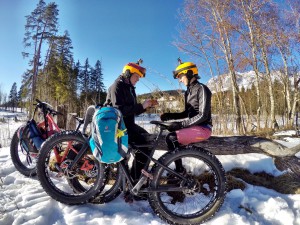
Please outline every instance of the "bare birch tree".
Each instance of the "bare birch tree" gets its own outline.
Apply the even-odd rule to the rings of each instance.
[[[265,4],[269,1],[268,0],[264,1],[260,0],[236,0],[235,5],[246,25],[248,30],[244,31],[248,34],[244,40],[244,41],[249,42],[249,48],[250,46],[252,60],[251,64],[255,73],[255,87],[256,93],[257,109],[256,116],[257,124],[257,128],[259,131],[261,127],[260,123],[261,119],[262,104],[261,100],[260,85],[259,86],[260,80],[260,74],[258,64],[259,58],[259,52],[257,44],[257,36],[256,31],[257,15],[261,10],[261,6]]]
[[[292,70],[288,71],[287,73],[289,73],[293,74],[293,87],[291,90],[293,94],[291,98],[291,104],[289,114],[289,125],[291,126],[293,123],[295,117],[297,104],[299,100],[300,96],[299,95],[299,85],[300,79],[298,73],[298,69],[300,68],[296,65],[300,63],[297,56],[299,52],[300,42],[300,2],[297,0],[288,0],[287,3],[287,8],[283,13],[284,19],[285,19],[287,23],[288,31],[286,32],[286,36],[283,37],[289,37],[291,43],[290,46],[291,48],[290,53],[290,63]]]
[[[198,40],[198,42],[190,42],[186,41],[186,45],[194,47],[199,51],[195,52],[193,49],[189,48],[189,52],[195,55],[201,56],[205,58],[203,52],[205,44],[211,42],[218,46],[221,52],[220,55],[223,55],[226,65],[230,75],[232,90],[233,106],[236,124],[236,129],[238,133],[245,132],[242,122],[240,99],[239,92],[236,79],[234,51],[233,50],[232,41],[234,29],[231,25],[230,14],[231,0],[222,1],[220,0],[201,0],[197,1],[186,1],[184,12],[187,17],[185,22],[189,31],[187,35],[193,34],[195,36],[194,40]]]

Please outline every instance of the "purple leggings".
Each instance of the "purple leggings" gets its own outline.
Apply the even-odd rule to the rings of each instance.
[[[171,151],[180,146],[180,144],[184,145],[188,145],[189,144],[203,141],[207,139],[211,136],[212,130],[211,131],[211,126],[207,125],[200,126],[198,125],[199,126],[194,126],[178,130],[178,131],[169,133],[166,138],[166,142],[169,150]],[[182,160],[180,159],[175,161],[176,169],[177,172],[182,172],[184,169],[182,165]]]
[[[212,132],[211,127],[210,125],[197,125],[199,126],[194,126],[178,130],[179,131],[171,132],[169,133],[166,138],[166,142],[169,150],[173,150],[181,144],[182,145],[188,145],[188,144],[200,142],[206,140],[210,137]]]
[[[206,125],[202,126],[194,126],[186,128],[181,129],[177,131],[176,130],[177,139],[180,144],[185,145],[193,143],[200,142],[206,140],[210,137],[212,132],[211,127],[212,126]]]

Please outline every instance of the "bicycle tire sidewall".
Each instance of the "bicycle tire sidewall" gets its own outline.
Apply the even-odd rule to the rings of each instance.
[[[94,161],[98,164],[99,171],[97,180],[94,186],[84,194],[79,196],[77,195],[66,194],[55,189],[49,181],[47,177],[48,175],[45,168],[45,164],[48,157],[49,152],[52,151],[53,147],[60,142],[72,140],[79,141],[83,143],[87,141],[84,138],[81,133],[76,132],[72,131],[66,131],[52,135],[49,139],[46,140],[42,146],[38,160],[37,165],[37,172],[38,178],[44,190],[54,199],[65,204],[73,205],[76,204],[83,204],[87,202],[91,199],[97,194],[98,194],[104,184],[104,166],[97,160]]]
[[[118,197],[121,194],[122,188],[123,175],[122,170],[120,164],[121,163],[117,163],[117,174],[115,182],[112,186],[112,187],[107,190],[101,192],[100,195],[100,199],[101,203],[107,203],[112,201]],[[111,171],[108,172],[111,173]]]
[[[202,214],[193,218],[185,218],[174,214],[168,210],[166,210],[162,203],[158,192],[154,192],[149,194],[149,201],[150,205],[155,212],[160,218],[169,223],[178,224],[199,224],[204,222],[211,218],[219,209],[223,203],[226,195],[226,178],[224,169],[222,165],[215,155],[204,149],[194,146],[190,146],[190,147],[178,149],[172,152],[168,152],[162,156],[161,156],[159,160],[161,164],[167,165],[171,162],[173,162],[180,157],[189,156],[194,156],[201,159],[207,163],[211,167],[218,177],[218,181],[220,184],[214,203],[211,207],[205,210],[205,213]],[[157,187],[158,182],[162,173],[164,169],[156,163],[153,168],[154,178],[150,185],[152,189],[153,188]]]
[[[11,144],[10,147],[10,153],[12,161],[16,169],[22,174],[27,177],[32,177],[36,176],[36,166],[32,168],[27,168],[21,161],[19,155],[19,150],[20,140],[18,136],[18,131],[22,126],[15,131],[15,132],[12,138]]]

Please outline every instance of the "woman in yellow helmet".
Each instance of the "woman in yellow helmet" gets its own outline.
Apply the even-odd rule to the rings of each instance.
[[[124,66],[122,74],[117,78],[113,84],[109,87],[106,102],[110,100],[113,106],[119,109],[122,113],[124,120],[125,125],[127,129],[129,139],[129,143],[134,142],[137,144],[146,144],[146,137],[148,133],[146,130],[136,124],[135,123],[135,116],[145,112],[147,108],[152,107],[158,103],[150,99],[145,100],[142,104],[137,102],[137,99],[135,91],[135,86],[139,80],[141,78],[145,77],[146,69],[140,66],[141,60],[136,63],[129,63]],[[140,176],[145,163],[146,163],[147,159],[142,153],[136,153],[136,157],[135,157],[131,171],[131,175],[134,179],[138,179]],[[148,148],[142,149],[146,154],[148,152]]]
[[[199,82],[198,69],[196,65],[191,62],[187,62],[183,63],[179,60],[179,65],[173,73],[174,79],[178,79],[180,83],[181,82],[187,87],[187,91],[185,93],[185,111],[178,113],[165,113],[161,115],[161,121],[172,120],[181,120],[173,122],[169,128],[172,132],[167,135],[166,140],[169,150],[173,150],[181,145],[179,144],[186,145],[192,143],[199,142],[208,139],[211,135],[212,120],[211,119],[211,92],[207,86]],[[182,165],[181,161],[176,161],[176,169],[178,172],[182,172]]]

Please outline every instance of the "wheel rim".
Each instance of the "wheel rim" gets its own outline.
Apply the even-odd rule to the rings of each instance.
[[[171,174],[162,168],[160,171],[160,177],[156,183],[157,187],[175,186],[185,188],[180,192],[163,192],[157,193],[158,200],[164,211],[168,214],[177,216],[183,218],[195,218],[203,214],[212,207],[218,198],[220,187],[220,180],[219,180],[216,172],[208,162],[199,157],[184,156],[182,161],[185,172],[183,173],[184,177],[191,181],[196,177],[197,182],[184,182],[172,174]],[[172,160],[167,166],[175,171],[175,160]]]
[[[67,141],[60,142],[52,146],[52,148],[48,151],[47,156],[45,159],[45,175],[48,182],[57,192],[61,193],[66,196],[78,196],[82,195],[86,193],[94,187],[98,183],[99,175],[100,165],[89,150],[85,154],[79,162],[75,167],[74,170],[70,171],[67,168],[74,158],[74,155],[71,159],[67,157],[62,163],[57,162],[54,151],[57,150],[59,153],[59,155],[63,155],[67,151],[69,151],[68,145],[69,147],[71,142],[73,147],[79,152],[80,148],[75,146],[82,146],[82,142],[74,140],[69,140]]]
[[[17,159],[19,162],[20,166],[22,166],[24,170],[28,170],[28,171],[32,170],[36,168],[37,160],[38,153],[33,153],[29,152],[29,154],[23,149],[21,147],[19,141],[18,144],[16,148],[17,154]]]

